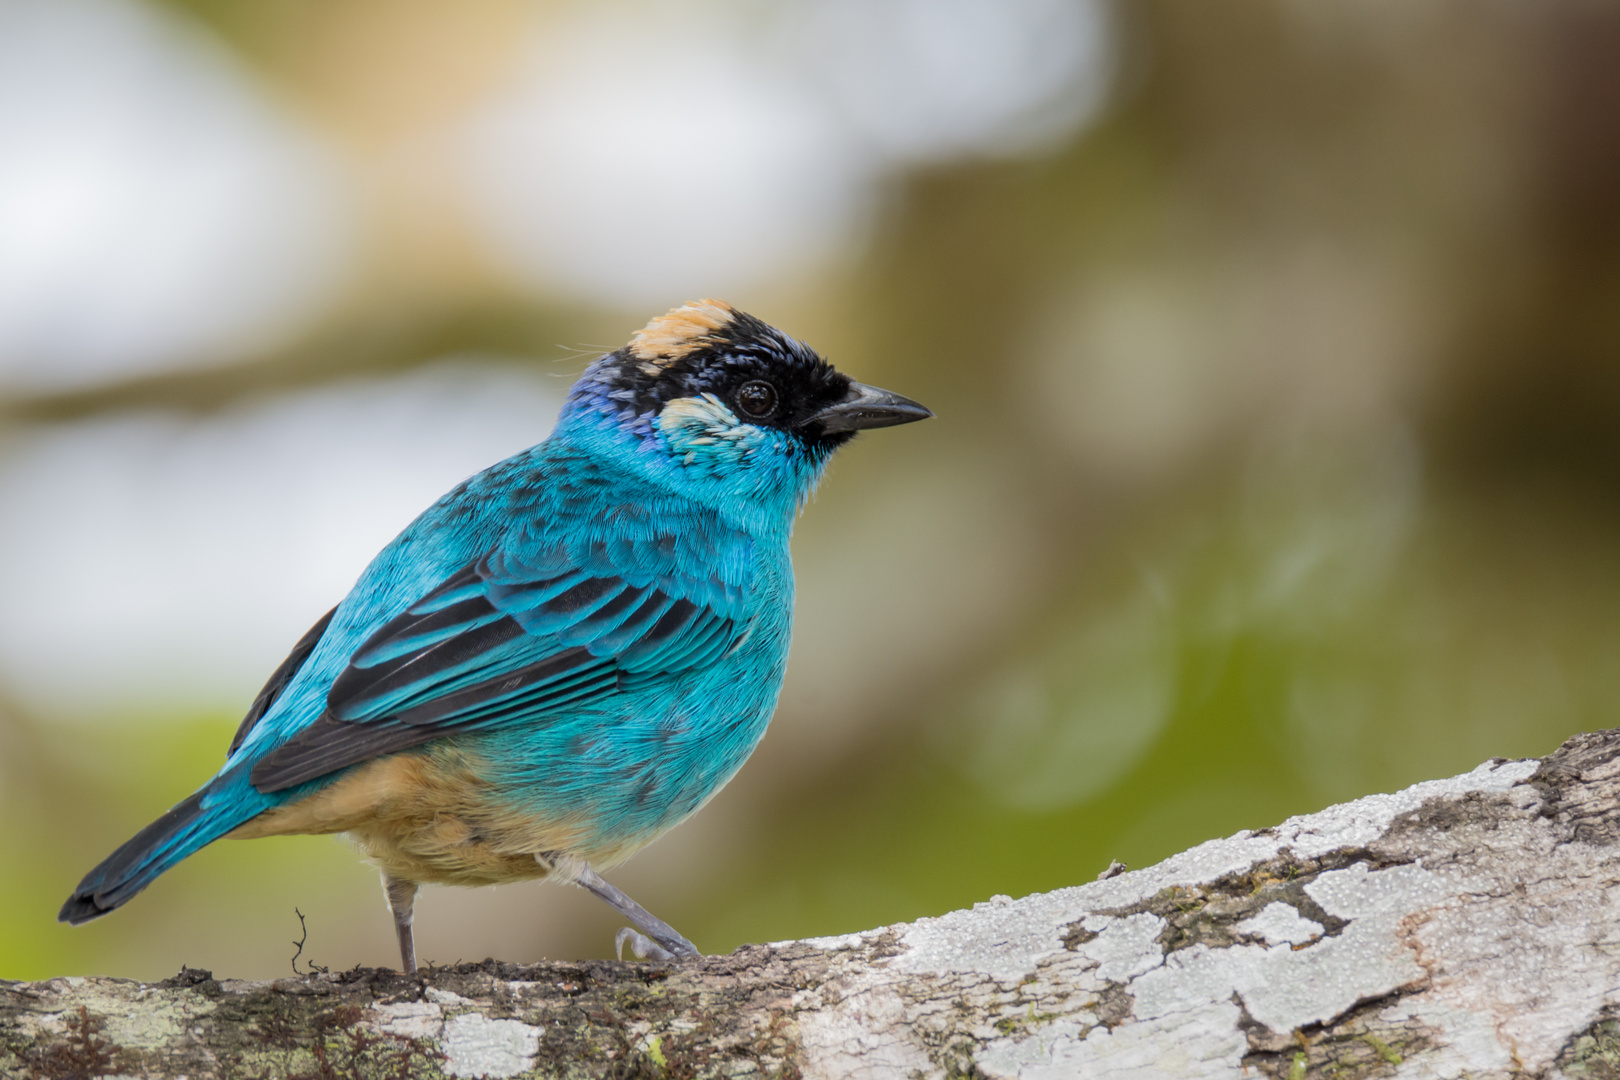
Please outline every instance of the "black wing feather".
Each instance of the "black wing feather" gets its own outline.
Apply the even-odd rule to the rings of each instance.
[[[330,707],[316,722],[254,765],[249,778],[255,789],[267,793],[287,789],[350,765],[399,751],[475,726],[483,726],[505,718],[509,712],[528,711],[548,704],[546,697],[576,697],[581,689],[615,689],[618,675],[612,661],[593,657],[586,648],[575,647],[496,679],[479,683],[402,710],[383,720],[349,721],[338,719]],[[535,686],[556,691],[552,695],[523,693]],[[583,675],[554,686],[563,676]],[[504,699],[510,699],[511,709],[501,709]]]
[[[231,741],[227,756],[234,753],[266,714],[310,656],[329,625],[337,609],[334,607],[323,616],[295,645],[289,654],[269,678],[252,703]]]
[[[371,758],[404,750],[443,736],[445,732],[435,728],[408,725],[391,720],[360,723],[337,720],[325,713],[296,737],[254,765],[249,780],[257,790],[267,793],[282,790]]]
[[[336,719],[365,721],[360,711],[377,699],[409,688],[427,678],[470,664],[493,649],[525,638],[525,631],[509,616],[491,622],[470,621],[471,628],[428,647],[373,666],[363,667],[351,663],[336,679],[328,695],[328,709]],[[385,626],[370,640],[375,641],[389,629]]]
[[[507,722],[535,722],[565,706],[596,700],[671,672],[712,662],[734,643],[738,629],[726,600],[695,603],[665,581],[633,585],[591,558],[541,564],[528,578],[487,557],[474,560],[371,635],[355,652],[328,692],[325,713],[252,767],[250,782],[263,793],[288,789],[370,759],[405,750],[438,738]],[[693,583],[713,597],[711,582]]]

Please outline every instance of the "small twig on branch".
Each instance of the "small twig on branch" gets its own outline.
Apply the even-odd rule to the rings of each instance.
[[[297,965],[306,944],[308,935],[305,917],[299,909],[295,907],[295,914],[300,922],[301,938],[292,942],[297,950],[291,959],[291,965],[294,974],[301,977],[318,973],[326,975],[329,971],[329,967],[316,964],[312,961],[305,961],[309,970],[305,972],[300,972]]]

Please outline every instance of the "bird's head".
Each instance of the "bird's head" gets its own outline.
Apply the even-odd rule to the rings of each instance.
[[[744,496],[777,494],[798,501],[813,487],[832,452],[861,430],[902,424],[932,416],[930,410],[904,397],[851,380],[807,346],[758,319],[717,300],[699,300],[654,319],[624,347],[595,361],[572,388],[563,423],[608,421],[616,432],[629,437],[639,453],[659,459],[659,465],[687,482]]]

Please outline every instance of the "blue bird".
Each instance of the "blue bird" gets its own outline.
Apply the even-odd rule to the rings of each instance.
[[[91,870],[61,909],[59,920],[79,924],[120,907],[176,863],[220,837],[347,833],[381,871],[405,972],[416,970],[411,911],[420,883],[483,885],[546,877],[580,885],[608,902],[640,931],[621,930],[639,956],[697,956],[693,944],[600,877],[596,869],[616,864],[700,808],[749,758],[775,709],[789,646],[793,593],[789,540],[793,522],[836,449],[861,430],[909,423],[933,414],[908,398],[852,381],[802,343],[720,301],[702,299],[653,320],[624,347],[591,363],[573,387],[549,439],[472,477],[438,500],[375,557],[349,594],[298,642],[252,703],[218,774]]]

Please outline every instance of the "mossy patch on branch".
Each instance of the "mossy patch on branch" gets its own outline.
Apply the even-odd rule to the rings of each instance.
[[[1404,1060],[1437,1046],[1436,1032],[1409,1018],[1389,1019],[1385,1015],[1401,994],[1362,1003],[1326,1025],[1310,1025],[1279,1038],[1245,1016],[1241,1024],[1249,1038],[1251,1050],[1243,1057],[1243,1065],[1275,1080],[1321,1076],[1344,1080],[1363,1080],[1394,1075]]]
[[[1558,1068],[1573,1080],[1620,1080],[1620,1020],[1610,1015],[1599,1019],[1569,1040],[1557,1059]]]
[[[527,1070],[549,1076],[604,1078],[742,1076],[796,1080],[799,1068],[792,996],[815,983],[815,975],[788,961],[821,955],[814,949],[752,947],[678,968],[604,961],[526,965],[493,962],[427,970],[410,979],[392,971],[361,968],[261,983],[221,982],[205,971],[187,970],[155,987],[178,1021],[139,1045],[119,1046],[106,1036],[106,1020],[92,1006],[100,993],[139,989],[109,980],[57,980],[44,994],[0,985],[0,1031],[10,1032],[10,1044],[0,1044],[0,1077],[4,1080],[77,1080],[116,1074],[232,1080],[439,1080],[448,1063],[438,1031],[462,1013],[519,1021],[536,1029],[539,1043]],[[398,1005],[414,1005],[427,1027],[413,1031],[397,1027]],[[92,1009],[66,1005],[77,997],[91,997]]]

